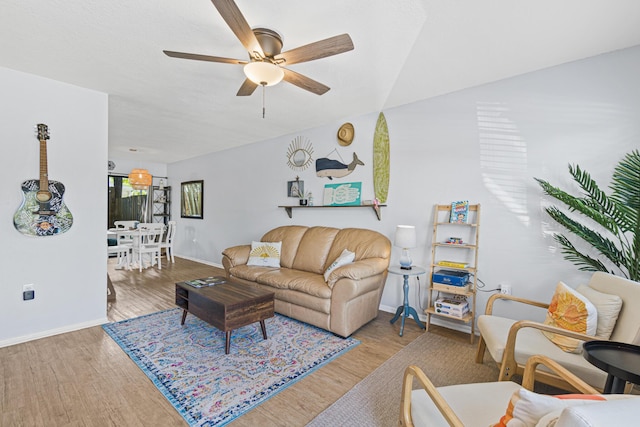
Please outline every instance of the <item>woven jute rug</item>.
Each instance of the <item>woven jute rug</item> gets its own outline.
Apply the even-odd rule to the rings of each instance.
[[[482,364],[474,363],[476,346],[460,339],[446,337],[427,332],[416,339],[385,362],[348,392],[310,422],[308,427],[345,426],[389,427],[398,425],[402,382],[404,370],[409,365],[415,365],[421,368],[436,386],[476,382],[496,381],[499,373],[497,366],[487,360]]]

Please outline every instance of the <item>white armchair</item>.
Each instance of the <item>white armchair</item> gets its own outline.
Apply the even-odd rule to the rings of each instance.
[[[402,390],[400,417],[400,425],[406,427],[419,426],[438,427],[451,426],[455,427],[492,426],[513,417],[513,423],[519,425],[567,427],[626,425],[636,425],[640,415],[640,396],[622,395],[598,395],[596,390],[549,358],[537,355],[530,358],[525,367],[522,387],[513,381],[506,381],[483,383],[461,384],[436,388],[420,368],[410,365],[405,371]],[[589,396],[570,396],[572,399],[562,399],[533,393],[523,392],[521,389],[532,390],[537,376],[541,371],[537,369],[539,365],[548,371],[553,372],[581,393]],[[414,390],[414,379],[420,385]]]
[[[543,330],[583,340],[603,339],[573,332],[525,319],[519,321],[498,316],[494,312],[494,304],[501,300],[508,300],[548,309],[548,304],[524,299],[508,295],[497,294],[492,296],[488,301],[485,314],[478,317],[478,328],[480,336],[476,358],[476,363],[483,363],[485,350],[488,350],[492,358],[500,367],[499,381],[509,380],[514,375],[522,375],[526,361],[533,355],[542,354],[554,360],[593,387],[603,390],[606,379],[606,373],[587,362],[581,353],[568,353],[562,350],[543,335]],[[595,272],[589,282],[587,287],[603,294],[619,296],[623,302],[610,338],[613,341],[637,344],[640,337],[640,284],[620,277],[601,272]],[[551,372],[542,372],[537,377],[539,381],[566,389],[568,385],[562,378]]]

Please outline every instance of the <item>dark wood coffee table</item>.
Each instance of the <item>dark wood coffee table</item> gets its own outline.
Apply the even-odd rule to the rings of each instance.
[[[228,279],[226,283],[200,288],[196,288],[184,282],[176,282],[176,304],[184,310],[181,323],[183,326],[188,312],[209,323],[218,329],[226,333],[225,353],[229,355],[231,334],[233,330],[256,322],[260,322],[263,338],[268,339],[264,320],[274,316],[274,293],[262,290],[256,287],[235,282]]]

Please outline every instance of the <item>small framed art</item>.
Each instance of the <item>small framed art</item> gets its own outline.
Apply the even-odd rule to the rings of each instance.
[[[287,193],[288,197],[292,197],[299,198],[301,194],[302,196],[304,193],[304,181],[296,180],[292,181],[288,181],[287,184]]]

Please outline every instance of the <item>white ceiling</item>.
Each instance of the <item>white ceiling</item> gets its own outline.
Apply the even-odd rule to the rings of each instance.
[[[59,0],[2,0],[0,11],[0,66],[54,79],[109,94],[109,157],[169,163],[211,152],[276,137],[327,124],[338,125],[353,117],[583,58],[640,44],[640,1],[634,0],[339,0],[308,1],[284,0],[261,1],[235,0],[250,25],[271,28],[284,35],[284,51],[342,33],[349,33],[355,46],[353,51],[289,67],[332,88],[321,97],[284,82],[266,89],[266,118],[262,119],[262,95],[260,87],[250,98],[235,95],[244,79],[242,66],[169,58],[162,53],[163,49],[242,59],[248,58],[245,50],[209,0],[137,0],[133,1]]]

